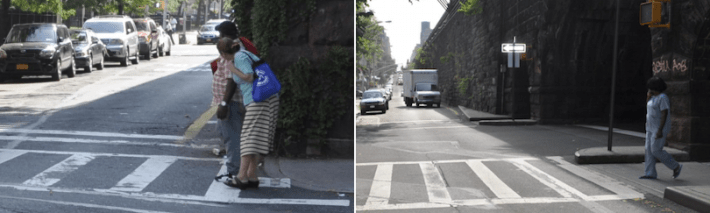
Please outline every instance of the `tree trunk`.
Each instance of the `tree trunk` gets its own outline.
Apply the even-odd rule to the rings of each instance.
[[[202,24],[202,23],[200,19],[203,17],[204,5],[204,0],[200,0],[198,4],[198,7],[196,21],[196,27],[200,27],[198,26]]]
[[[2,0],[2,10],[0,18],[0,36],[1,38],[5,38],[7,34],[8,34],[11,27],[10,17],[8,13],[11,2],[11,0]],[[4,42],[0,40],[0,44],[4,43]]]

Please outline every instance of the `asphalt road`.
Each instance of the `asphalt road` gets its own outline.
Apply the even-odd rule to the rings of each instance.
[[[582,166],[574,164],[573,155],[575,149],[605,145],[605,132],[570,126],[482,126],[463,118],[457,107],[443,105],[439,108],[415,107],[406,107],[400,95],[401,86],[395,86],[393,99],[389,103],[390,109],[386,113],[370,112],[359,116],[356,129],[356,210],[376,212],[693,212],[654,194],[604,171],[617,165]],[[643,139],[617,134],[614,145],[634,145],[643,144]]]
[[[91,73],[79,72],[75,78],[64,77],[60,82],[51,81],[48,77],[25,77],[19,80],[0,82],[0,212],[353,212],[353,194],[313,191],[291,186],[288,178],[263,178],[260,189],[242,191],[230,188],[212,179],[220,172],[224,172],[221,157],[213,155],[211,149],[220,145],[215,127],[217,120],[207,112],[211,101],[211,74],[208,62],[218,56],[214,45],[175,45],[172,55],[121,68],[118,63],[107,62],[104,70],[95,70]],[[204,124],[199,134],[186,130]],[[199,121],[205,113],[208,122]]]

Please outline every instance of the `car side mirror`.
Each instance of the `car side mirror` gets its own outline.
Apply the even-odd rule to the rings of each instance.
[[[158,30],[156,29],[154,29],[150,32],[153,33],[158,33]]]
[[[64,42],[65,39],[63,37],[59,37],[58,39],[58,43],[60,43]]]

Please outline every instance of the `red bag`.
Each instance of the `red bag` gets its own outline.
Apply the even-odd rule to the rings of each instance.
[[[257,49],[251,41],[245,37],[239,37],[240,40],[244,46],[246,50],[254,54],[258,57],[260,57],[259,51]]]
[[[219,58],[215,60],[210,63],[212,72],[213,76],[216,71],[218,67],[218,61],[220,60]]]

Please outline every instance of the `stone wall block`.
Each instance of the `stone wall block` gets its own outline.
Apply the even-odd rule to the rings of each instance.
[[[692,143],[705,144],[706,144],[710,145],[710,134],[708,134],[710,131],[710,121],[709,117],[694,117],[693,120],[692,124],[696,130],[697,131],[693,131],[692,138]]]
[[[340,14],[352,14],[354,10],[354,4],[350,1],[344,1],[318,1],[316,11],[311,15],[308,33],[309,31],[309,43],[313,45],[330,45],[353,46],[354,36],[353,32],[354,26],[354,16],[344,16]]]
[[[692,119],[689,117],[681,117],[675,116],[677,117],[672,117],[671,122],[671,130],[667,138],[669,143],[684,143],[686,144],[691,142],[691,127]]]
[[[673,95],[668,95],[670,99],[670,103],[671,115],[674,116],[690,116],[691,108],[691,96],[687,94],[677,94]]]
[[[667,90],[664,92],[670,96],[677,95],[688,94],[690,90],[690,83],[686,81],[666,81],[667,85]]]

